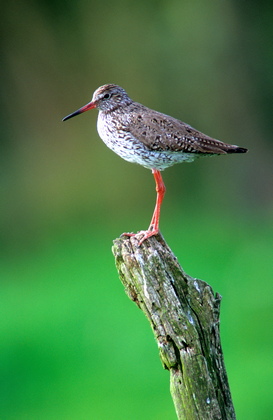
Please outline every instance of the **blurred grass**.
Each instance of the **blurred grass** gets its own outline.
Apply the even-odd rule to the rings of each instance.
[[[95,234],[76,237],[68,234],[57,243],[51,243],[49,247],[32,254],[13,259],[2,266],[1,278],[5,280],[2,286],[1,305],[4,322],[1,331],[1,418],[45,418],[78,418],[139,418],[142,410],[142,401],[137,408],[136,392],[152,404],[158,389],[157,380],[161,372],[154,375],[153,368],[157,365],[152,346],[146,351],[145,341],[152,343],[152,339],[144,328],[135,331],[134,315],[118,281],[111,254],[100,244],[106,236]],[[162,383],[162,405],[170,398],[164,387],[164,378]],[[132,383],[132,387],[128,388],[128,377]]]
[[[108,230],[94,230],[94,225],[88,225],[84,231],[68,231],[34,251],[26,251],[1,263],[1,308],[2,318],[0,359],[1,373],[1,419],[84,419],[88,418],[105,419],[175,419],[169,389],[169,375],[161,367],[156,346],[147,322],[140,311],[128,300],[118,279],[110,249],[111,241]],[[224,227],[221,217],[206,220],[206,224],[198,228],[190,216],[174,224],[167,223],[165,235],[182,264],[189,274],[200,277],[209,282],[223,297],[221,319],[222,338],[226,363],[238,419],[265,419],[270,417],[271,409],[270,387],[271,367],[271,342],[269,333],[271,324],[270,286],[267,280],[271,269],[270,261],[272,233],[263,222],[253,226],[253,239],[249,238],[249,227],[241,220],[235,222],[226,218]],[[248,401],[256,399],[255,406],[250,406]]]

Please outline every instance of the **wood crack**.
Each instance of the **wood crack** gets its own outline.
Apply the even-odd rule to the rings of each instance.
[[[189,420],[195,419],[208,420],[232,420],[236,419],[226,373],[220,339],[219,324],[220,304],[221,298],[219,294],[215,294],[210,286],[203,281],[192,278],[183,271],[174,255],[161,236],[151,237],[138,246],[138,236],[128,238],[120,238],[114,241],[113,251],[120,278],[130,299],[135,302],[144,313],[149,321],[157,343],[162,364],[170,373],[171,391],[178,419]]]

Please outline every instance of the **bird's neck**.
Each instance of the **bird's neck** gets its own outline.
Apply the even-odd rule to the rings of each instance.
[[[103,114],[108,115],[112,113],[117,114],[121,114],[128,111],[128,106],[130,106],[132,102],[128,97],[128,101],[125,102],[127,103],[121,103],[123,104],[118,103],[115,105],[114,105],[109,109],[102,109],[98,111]]]

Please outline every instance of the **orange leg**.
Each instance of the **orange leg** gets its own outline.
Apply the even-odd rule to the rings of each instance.
[[[166,189],[161,175],[161,172],[155,169],[152,169],[152,173],[153,173],[156,185],[156,190],[157,194],[156,203],[154,211],[150,225],[147,231],[142,231],[137,233],[142,233],[144,234],[143,238],[139,241],[139,245],[140,245],[149,237],[157,235],[159,231],[159,226],[160,212],[161,206],[165,193]],[[122,235],[131,236],[135,236],[135,234],[131,233],[125,233]]]
[[[161,205],[163,201],[166,189],[160,171],[153,169],[152,172],[153,173],[156,185],[156,190],[157,194],[156,203],[154,211],[150,225],[148,231],[150,231],[155,235],[158,233],[159,229],[159,225],[160,213]]]

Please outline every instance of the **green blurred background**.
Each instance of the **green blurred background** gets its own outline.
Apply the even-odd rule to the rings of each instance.
[[[270,335],[272,267],[272,195],[273,9],[271,1],[247,2],[208,0],[167,0],[109,1],[11,0],[1,4],[1,178],[1,230],[0,303],[1,312],[0,345],[0,419],[27,419],[163,420],[176,418],[169,392],[169,374],[162,369],[153,335],[142,313],[127,299],[117,275],[111,250],[112,240],[124,231],[136,231],[148,227],[155,200],[154,182],[150,171],[124,161],[107,149],[96,133],[96,110],[64,123],[61,118],[90,101],[94,90],[104,83],[116,83],[125,88],[134,100],[181,119],[213,137],[249,148],[249,154],[200,160],[191,164],[177,165],[164,173],[167,194],[162,208],[161,231],[185,270],[191,275],[205,280],[222,295],[221,330],[226,365],[238,420],[269,419],[271,414],[272,339]]]

